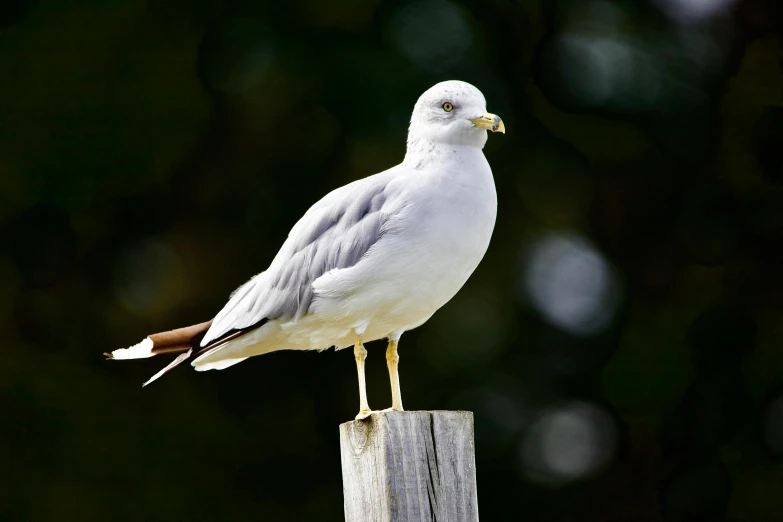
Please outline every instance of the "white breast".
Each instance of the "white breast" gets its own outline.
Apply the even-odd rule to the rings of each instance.
[[[314,304],[320,317],[330,317],[344,327],[359,325],[368,327],[364,337],[368,340],[385,337],[391,332],[412,329],[425,321],[439,308],[449,301],[465,283],[485,254],[495,223],[497,200],[491,172],[481,150],[472,149],[476,154],[450,163],[437,170],[411,173],[416,179],[400,179],[399,184],[407,188],[401,192],[401,210],[390,219],[388,241],[379,242],[378,249],[372,252],[371,261],[360,267],[329,275],[318,281],[320,295],[330,295],[330,288],[353,288],[348,297],[344,293],[338,300],[318,299]]]

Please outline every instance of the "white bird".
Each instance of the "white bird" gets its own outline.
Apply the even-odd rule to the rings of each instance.
[[[432,87],[419,97],[411,117],[405,158],[401,164],[334,190],[310,208],[295,226],[269,267],[236,290],[213,321],[149,336],[137,345],[105,354],[111,359],[145,358],[162,353],[183,352],[170,364],[146,382],[145,386],[189,358],[197,371],[226,368],[253,356],[280,350],[320,350],[353,346],[358,374],[360,398],[359,420],[371,414],[366,395],[364,368],[366,353],[363,342],[388,338],[386,356],[392,388],[392,409],[403,410],[397,367],[397,345],[402,334],[424,323],[456,294],[480,262],[486,252],[495,223],[497,200],[491,169],[482,151],[487,139],[487,131],[506,132],[500,117],[487,113],[485,98],[476,87],[461,81],[445,81]]]

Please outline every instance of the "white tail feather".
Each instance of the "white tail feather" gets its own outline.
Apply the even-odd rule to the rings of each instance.
[[[128,348],[118,349],[111,352],[111,358],[120,360],[123,359],[133,359],[148,358],[155,355],[152,351],[154,344],[152,340],[148,337],[139,343]]]
[[[154,375],[141,386],[144,387],[156,380],[175,367],[190,356],[192,352],[192,348],[186,352],[179,355],[168,365]]]
[[[244,361],[248,357],[240,357],[242,358],[228,359],[215,362],[199,364],[200,365],[193,364],[196,371],[221,370],[229,367]]]

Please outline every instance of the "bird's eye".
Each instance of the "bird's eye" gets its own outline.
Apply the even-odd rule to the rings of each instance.
[[[454,108],[454,107],[451,103],[447,102],[445,102],[442,107],[443,107],[443,110],[447,112],[451,112]]]

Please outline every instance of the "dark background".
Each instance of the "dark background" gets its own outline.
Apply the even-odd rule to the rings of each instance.
[[[783,521],[783,87],[782,4],[776,0],[570,0],[272,1],[224,0],[1,0],[0,22],[0,519],[11,521],[342,521],[338,424],[353,418],[359,406],[352,352],[273,353],[222,372],[196,373],[182,367],[144,390],[139,385],[171,358],[106,363],[100,353],[139,342],[146,334],[206,320],[216,313],[234,288],[265,268],[298,218],[327,191],[401,161],[409,115],[419,94],[439,80],[462,79],[478,86],[507,126],[507,135],[491,135],[485,151],[495,176],[499,199],[498,223],[487,256],[464,289],[426,324],[404,336],[400,344],[403,398],[408,409],[469,409],[474,411],[481,520],[568,521]],[[371,407],[391,404],[382,343],[369,344],[368,382]]]

